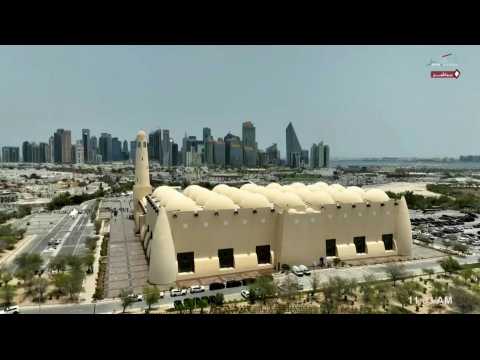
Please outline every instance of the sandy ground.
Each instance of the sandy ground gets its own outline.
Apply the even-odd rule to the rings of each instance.
[[[368,185],[363,187],[367,189],[370,188],[377,188],[386,191],[390,191],[394,193],[400,193],[408,191],[412,191],[414,194],[421,195],[427,197],[439,197],[442,195],[427,190],[426,188],[427,182],[415,182],[411,183],[407,182],[393,182],[391,183],[375,185]]]
[[[10,250],[3,250],[5,251],[0,254],[0,266],[7,265],[14,259],[16,254],[17,254],[28,244],[37,236],[35,235],[25,235],[24,238],[16,243],[14,249]]]

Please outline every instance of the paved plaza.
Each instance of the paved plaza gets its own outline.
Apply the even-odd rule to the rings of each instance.
[[[134,233],[134,222],[128,218],[129,211],[118,211],[117,216],[112,216],[110,224],[110,236],[108,254],[108,269],[106,279],[106,297],[111,298],[117,297],[122,289],[127,288],[136,293],[143,293],[143,288],[147,282],[148,267],[142,246],[138,239]],[[125,208],[129,208],[129,199],[122,198],[105,201],[104,206],[114,209]]]

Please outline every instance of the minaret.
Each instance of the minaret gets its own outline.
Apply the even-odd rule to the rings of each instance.
[[[135,171],[135,184],[133,188],[134,215],[135,225],[135,230],[136,232],[140,231],[139,224],[139,216],[143,214],[139,203],[144,197],[152,192],[152,188],[150,184],[149,173],[148,150],[146,137],[146,133],[142,130],[138,132],[136,139],[136,148]]]

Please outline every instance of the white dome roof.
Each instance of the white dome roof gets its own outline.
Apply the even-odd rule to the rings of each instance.
[[[320,181],[318,182],[317,182],[313,185],[324,187],[324,186],[328,186],[328,184],[324,182]]]
[[[356,193],[363,199],[366,191],[361,188],[356,186],[348,186],[346,190],[352,191]]]
[[[293,188],[291,187],[286,190],[286,192],[288,192],[293,193],[297,195],[304,201],[308,201],[308,200],[312,194],[311,190],[310,192],[306,187],[299,187]]]
[[[353,191],[349,190],[345,190],[343,191],[338,191],[331,193],[333,199],[339,203],[347,203],[349,204],[362,203],[363,201],[362,197],[357,193]]]
[[[153,191],[152,196],[153,197],[155,197],[159,198],[164,194],[169,192],[173,192],[178,193],[178,191],[173,188],[168,186],[163,185],[158,187]]]
[[[295,182],[291,184],[290,183],[290,187],[295,188],[304,188],[307,186],[304,184],[299,182]]]
[[[263,192],[263,194],[269,201],[274,203],[276,201],[274,201],[275,199],[283,194],[280,190],[269,188],[271,189],[267,189],[267,187]]]
[[[241,200],[239,204],[241,208],[260,208],[271,207],[271,204],[265,196],[260,194],[256,194],[250,193]]]
[[[273,200],[270,201],[274,202],[277,206],[284,208],[293,208],[297,210],[304,211],[306,207],[304,203],[299,196],[293,193],[289,192],[283,192],[285,193],[275,194],[273,196]]]
[[[159,198],[158,198],[160,207],[161,206],[165,206],[171,201],[174,199],[179,199],[188,198],[178,192],[166,192]]]
[[[337,184],[333,184],[329,186],[332,189],[339,190],[337,191],[342,191],[346,190],[345,187],[341,186],[343,185]]]
[[[205,189],[201,189],[203,190],[195,190],[192,192],[195,202],[199,205],[204,206],[209,199],[214,196],[223,196],[212,191]]]
[[[227,197],[223,195],[215,194],[214,192],[215,195],[209,197],[207,201],[205,202],[204,209],[207,210],[213,210],[236,209],[237,207],[233,202],[232,200]]]
[[[382,190],[378,189],[371,189],[366,191],[364,195],[364,199],[371,202],[385,202],[389,200],[390,199],[386,193]]]
[[[253,193],[248,191],[235,188],[231,188],[233,189],[228,194],[224,194],[229,198],[235,203],[238,204],[246,197],[253,194]]]
[[[324,205],[334,204],[336,203],[332,196],[327,192],[323,191],[316,191],[311,193],[310,197],[306,200],[309,204],[310,204],[315,208],[317,209]]]
[[[186,196],[190,196],[190,192],[191,194],[192,190],[202,188],[198,185],[190,185],[186,187],[183,191],[183,192]]]
[[[269,183],[266,187],[268,189],[281,189],[282,187],[279,183],[271,182],[273,183]]]
[[[230,187],[228,185],[224,184],[218,184],[220,185],[216,185],[212,190],[213,191],[220,194],[225,194],[230,192]]]
[[[257,187],[257,185],[256,184],[248,183],[243,185],[240,188],[240,190],[246,190],[250,191],[256,189]]]
[[[307,186],[307,188],[311,191],[316,191],[320,190],[324,191],[328,191],[329,187],[328,185],[322,182],[317,182],[319,183],[312,184]]]
[[[179,197],[175,197],[170,199],[167,203],[165,207],[166,211],[190,211],[201,210],[201,208],[196,205],[194,201],[189,198],[185,196],[181,196]]]

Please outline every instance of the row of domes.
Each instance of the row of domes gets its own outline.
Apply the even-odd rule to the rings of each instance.
[[[212,191],[197,185],[189,185],[182,193],[168,186],[161,186],[155,189],[152,196],[160,206],[164,206],[167,211],[175,211],[218,210],[244,208],[262,208],[275,206],[286,209],[309,212],[319,210],[323,205],[338,204],[353,204],[366,202],[381,203],[390,200],[384,191],[377,189],[364,190],[356,186],[344,187],[338,184],[329,185],[321,182],[309,185],[301,183],[295,183],[283,186],[277,183],[271,183],[266,186],[261,186],[251,183],[243,185],[240,189],[223,184],[215,186]]]

